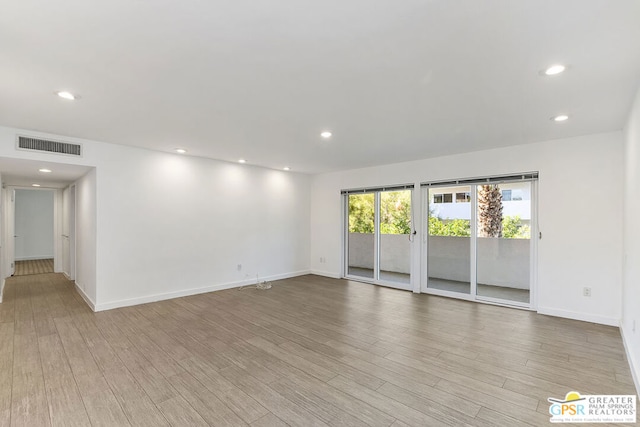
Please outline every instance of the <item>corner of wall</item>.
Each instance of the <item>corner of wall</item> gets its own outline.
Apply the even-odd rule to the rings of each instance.
[[[318,270],[312,270],[311,269],[310,274],[336,279],[340,279],[341,275],[333,272]]]
[[[640,336],[635,330],[636,323],[640,321],[638,314],[640,310],[640,269],[633,260],[637,260],[640,255],[640,227],[636,219],[640,213],[640,202],[637,197],[640,186],[638,179],[640,175],[640,88],[638,88],[624,130],[625,145],[624,154],[625,161],[624,168],[623,211],[623,250],[621,264],[623,285],[621,302],[622,310],[622,319],[620,325],[620,330],[627,358],[637,392],[640,394]]]
[[[78,293],[92,310],[92,311],[96,312],[96,305],[94,301],[86,294],[80,285],[79,286],[77,282],[74,282],[75,288]]]
[[[632,377],[637,392],[640,396],[640,364],[637,362],[639,355],[634,354],[633,349],[626,337],[629,335],[625,330],[624,324],[621,321],[620,330],[625,351],[629,365]]]

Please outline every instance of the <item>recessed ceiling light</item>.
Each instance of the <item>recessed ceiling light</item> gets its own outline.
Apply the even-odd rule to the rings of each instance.
[[[565,66],[560,64],[556,64],[547,68],[544,72],[544,74],[549,76],[554,75],[560,74],[566,70]]]
[[[38,172],[45,173],[51,173],[52,171],[52,170],[44,168],[42,168],[38,170],[40,171]]]
[[[77,96],[67,91],[59,91],[55,93],[60,97],[69,100],[74,100],[78,98]]]
[[[187,150],[183,148],[176,148],[175,151],[180,154],[183,154],[187,153]]]
[[[238,162],[241,163],[246,163],[246,160],[244,159],[239,159]]]
[[[287,166],[282,169],[285,171],[290,171],[291,169],[291,168]]]
[[[570,116],[562,114],[564,115],[560,115],[553,117],[552,116],[552,120],[558,122],[562,122],[568,120],[569,117]]]
[[[42,185],[38,184],[34,184],[36,183],[32,184],[32,187],[39,187]]]
[[[332,136],[332,132],[328,131],[323,131],[320,135],[322,136],[320,137],[326,138],[330,138]]]

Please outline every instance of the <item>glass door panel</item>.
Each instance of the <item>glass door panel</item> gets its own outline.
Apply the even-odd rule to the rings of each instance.
[[[531,182],[518,182],[477,186],[477,213],[476,268],[477,296],[525,304],[530,303],[531,215]]]
[[[375,239],[375,197],[374,193],[366,193],[362,194],[354,194],[348,195],[348,246],[347,275],[356,276],[374,279],[375,263],[376,256],[375,249],[376,244]]]
[[[403,190],[399,191],[380,191],[380,206],[379,237],[380,241],[379,250],[379,280],[386,282],[393,282],[405,284],[410,284],[411,250],[411,194],[412,190]]]
[[[428,270],[427,288],[466,294],[471,294],[470,262],[471,258],[471,186],[457,186],[453,187],[435,187],[428,190]]]

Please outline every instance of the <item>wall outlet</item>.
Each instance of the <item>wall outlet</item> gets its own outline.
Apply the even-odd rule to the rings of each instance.
[[[324,257],[320,257],[320,263],[326,263],[326,258]]]
[[[237,264],[237,270],[240,271],[242,270],[242,266],[241,264]]]
[[[588,297],[592,296],[591,295],[591,288],[589,287],[584,287],[583,290],[583,296]]]

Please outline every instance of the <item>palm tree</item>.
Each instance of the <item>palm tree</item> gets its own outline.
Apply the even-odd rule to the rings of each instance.
[[[480,185],[478,193],[478,237],[502,237],[502,199],[501,192],[498,185]]]

